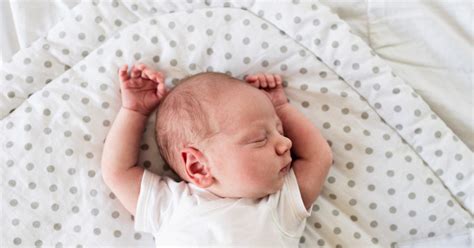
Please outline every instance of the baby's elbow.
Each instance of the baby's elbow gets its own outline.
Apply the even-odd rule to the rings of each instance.
[[[328,165],[329,166],[333,164],[333,154],[331,148],[329,147],[327,152],[326,161]]]
[[[333,164],[333,154],[330,146],[328,145],[330,144],[326,144],[326,147],[325,145],[323,154],[324,164],[328,166],[329,166]]]

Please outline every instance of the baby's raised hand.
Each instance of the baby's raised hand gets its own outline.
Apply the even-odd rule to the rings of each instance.
[[[253,75],[249,75],[245,77],[245,81],[257,88],[262,90],[265,92],[272,102],[274,107],[276,108],[287,103],[288,103],[286,95],[283,89],[282,81],[281,77],[277,74],[270,74],[258,73]]]
[[[145,65],[140,63],[140,64],[132,66],[130,76],[128,72],[128,65],[123,65],[119,70],[120,83],[122,102],[122,107],[135,111],[147,116],[157,107],[161,99],[168,93],[164,83],[164,74],[151,69]]]

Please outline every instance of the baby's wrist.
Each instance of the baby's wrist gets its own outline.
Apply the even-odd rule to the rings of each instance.
[[[150,114],[143,113],[139,111],[132,109],[122,106],[121,105],[121,109],[125,112],[135,115],[147,118],[149,115]]]
[[[275,109],[277,113],[283,109],[284,109],[289,106],[289,103],[287,102],[283,103],[282,103],[278,105],[274,106]]]

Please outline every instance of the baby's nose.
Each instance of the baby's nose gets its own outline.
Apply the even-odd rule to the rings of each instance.
[[[292,141],[288,138],[284,136],[281,136],[282,138],[278,145],[277,146],[277,152],[279,155],[283,155],[284,154],[291,149],[292,145]]]

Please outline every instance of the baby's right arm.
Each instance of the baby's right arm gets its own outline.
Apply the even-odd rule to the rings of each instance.
[[[145,65],[142,64],[137,66],[133,66],[129,76],[127,64],[119,70],[122,105],[114,121],[105,141],[101,162],[102,174],[104,181],[107,185],[114,193],[123,205],[132,215],[135,215],[140,189],[141,182],[144,171],[143,167],[137,166],[141,136],[146,125],[147,118],[158,105],[163,96],[167,93],[162,74],[158,72],[154,72]]]
[[[332,152],[327,142],[322,136],[317,128],[300,112],[294,107],[288,103],[282,86],[281,79],[278,75],[269,75],[257,74],[259,75],[246,77],[246,80],[254,86],[265,91],[272,101],[275,107],[277,114],[282,121],[285,135],[292,141],[293,145],[291,150],[296,158],[293,162],[293,166],[303,201],[306,208],[309,209],[320,193],[331,164],[332,164]]]

